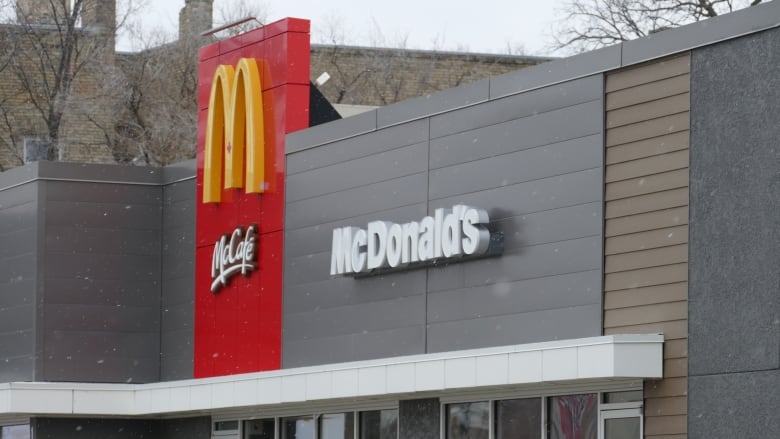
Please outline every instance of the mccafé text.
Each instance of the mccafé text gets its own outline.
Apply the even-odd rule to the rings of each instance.
[[[213,281],[211,285],[211,289],[212,293],[216,293],[221,287],[225,286],[230,278],[239,273],[244,276],[248,276],[249,272],[256,269],[256,225],[250,225],[244,233],[241,227],[237,227],[232,233],[228,242],[228,235],[224,235],[215,243],[213,255],[211,272]]]

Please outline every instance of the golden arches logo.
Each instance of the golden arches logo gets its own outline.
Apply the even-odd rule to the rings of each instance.
[[[257,63],[255,59],[241,58],[235,66],[219,65],[215,72],[211,88],[206,132],[204,164],[203,203],[220,203],[222,189],[244,188],[246,193],[262,193],[264,189],[265,144],[264,127],[264,118],[261,81]]]

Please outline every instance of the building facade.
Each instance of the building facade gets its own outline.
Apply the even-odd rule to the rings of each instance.
[[[308,22],[291,18],[204,48],[200,52],[198,160],[160,169],[39,162],[0,174],[0,408],[1,437],[202,438],[771,438],[780,428],[780,317],[780,206],[777,138],[780,109],[780,4],[772,2],[718,18],[372,110],[352,117],[310,127],[317,111],[310,98]]]

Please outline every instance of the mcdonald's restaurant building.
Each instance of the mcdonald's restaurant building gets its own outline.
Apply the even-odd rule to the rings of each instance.
[[[769,438],[780,432],[780,17],[780,2],[771,2],[706,21],[336,120],[309,77],[309,22],[290,18],[201,49],[198,159],[162,169],[40,162],[0,173],[0,438],[464,439],[469,438]]]

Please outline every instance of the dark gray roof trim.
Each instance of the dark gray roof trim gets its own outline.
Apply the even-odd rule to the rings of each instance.
[[[0,173],[0,191],[38,180],[58,181],[73,181],[112,184],[120,184],[162,186],[195,178],[196,168],[196,160],[192,159],[166,167],[151,167],[69,163],[40,161],[16,168]]]
[[[780,1],[772,1],[724,15],[662,32],[646,37],[578,55],[541,64],[462,86],[390,105],[365,113],[289,134],[286,138],[286,150],[288,154],[393,125],[477,104],[482,102],[632,65],[780,26]]]

